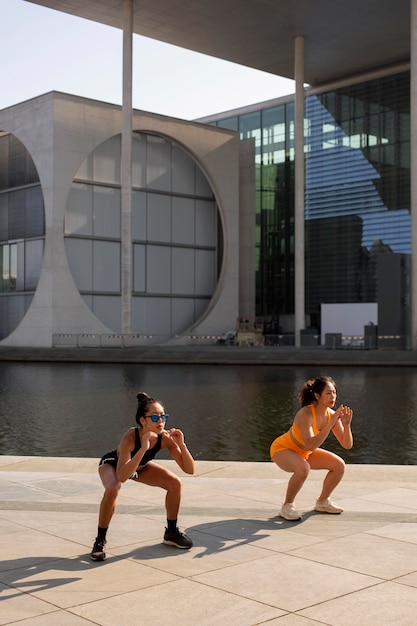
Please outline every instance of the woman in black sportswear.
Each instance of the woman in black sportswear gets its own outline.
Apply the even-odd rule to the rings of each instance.
[[[167,516],[167,526],[163,540],[165,544],[187,549],[193,545],[189,537],[180,531],[177,526],[177,518],[180,505],[182,484],[180,479],[168,469],[153,462],[155,455],[162,449],[167,449],[182,470],[189,474],[193,474],[195,469],[194,460],[185,443],[182,431],[175,428],[165,430],[167,415],[162,404],[144,392],[137,394],[138,404],[136,419],[138,426],[130,428],[123,436],[117,449],[104,455],[99,464],[99,474],[105,490],[100,506],[97,536],[91,554],[91,560],[102,561],[107,557],[104,551],[107,530],[116,508],[116,502],[122,483],[129,479],[152,486],[160,487],[166,491],[165,503]]]

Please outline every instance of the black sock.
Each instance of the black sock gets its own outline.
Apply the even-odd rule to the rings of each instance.
[[[171,520],[167,519],[167,527],[168,531],[175,531],[177,528],[177,520]]]
[[[106,528],[104,528],[98,527],[97,540],[104,543],[106,540],[106,534],[108,529]]]

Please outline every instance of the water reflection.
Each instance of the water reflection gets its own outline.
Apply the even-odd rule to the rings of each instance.
[[[288,428],[298,407],[297,392],[307,378],[323,374],[333,376],[338,386],[338,402],[350,405],[354,410],[353,430],[355,441],[354,449],[343,451],[331,435],[325,446],[341,455],[349,463],[414,464],[417,459],[417,373],[412,368],[362,367],[327,367],[325,371],[317,367],[283,366],[138,365],[122,364],[4,363],[0,365],[0,453],[7,455],[30,455],[98,457],[115,445],[124,431],[134,423],[137,391],[144,390],[161,399],[171,416],[168,425],[184,429],[188,446],[196,459],[267,461],[270,442]]]

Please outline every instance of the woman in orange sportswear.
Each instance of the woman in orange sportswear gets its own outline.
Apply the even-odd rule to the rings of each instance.
[[[324,469],[328,471],[323,483],[321,492],[315,506],[315,511],[333,514],[339,514],[344,510],[331,501],[330,496],[344,475],[345,463],[339,456],[320,447],[332,431],[343,448],[350,449],[353,445],[353,438],[351,430],[352,409],[343,405],[333,411],[336,401],[336,389],[334,381],[329,377],[321,376],[313,380],[306,381],[299,393],[301,408],[296,414],[291,428],[284,434],[274,440],[270,449],[271,458],[279,468],[292,474],[287,487],[286,496],[279,515],[287,520],[294,521],[301,519],[301,514],[295,509],[294,500],[304,483],[311,469]]]

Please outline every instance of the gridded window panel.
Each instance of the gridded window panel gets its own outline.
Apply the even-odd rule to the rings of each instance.
[[[16,264],[17,268],[16,291],[25,291],[25,242],[18,242],[16,245]]]
[[[9,139],[9,156],[8,160],[9,166],[9,174],[8,187],[14,187],[21,186],[27,184],[26,169],[26,156],[27,152],[22,143],[12,136],[10,134]]]
[[[194,300],[195,312],[195,321],[196,321],[204,314],[207,309],[210,299],[196,299]]]
[[[162,138],[152,136],[148,136],[147,141],[147,185],[149,189],[171,192],[171,143]]]
[[[154,242],[171,242],[171,196],[149,193],[147,197],[147,240]]]
[[[194,245],[195,241],[195,199],[174,197],[172,199],[172,242],[175,244],[183,244]]]
[[[195,252],[193,249],[179,248],[172,248],[172,294],[190,295],[194,294],[195,286],[195,261],[194,263]]]
[[[8,316],[8,307],[10,296],[1,296],[0,299],[0,339],[4,339],[9,333]]]
[[[9,286],[10,264],[10,246],[7,244],[0,246],[0,292],[9,292]]]
[[[8,297],[8,326],[9,332],[12,332],[19,324],[25,315],[27,310],[26,305],[26,300],[24,295],[16,295]]]
[[[40,186],[35,186],[25,190],[25,238],[40,237],[45,234],[45,220],[43,196],[42,191]]]
[[[0,138],[0,190],[8,189],[9,185],[9,135],[2,135]]]
[[[134,244],[133,249],[133,292],[146,292],[146,246],[138,244]]]
[[[93,290],[97,292],[120,292],[120,245],[118,242],[100,241],[94,240],[93,243]]]
[[[25,236],[25,216],[26,210],[25,206],[26,198],[25,190],[20,190],[9,193],[9,234],[8,239],[23,239]]]
[[[94,314],[107,326],[114,332],[119,333],[121,332],[120,296],[112,296],[94,295],[92,298],[92,309]]]
[[[173,298],[171,301],[172,316],[171,327],[171,331],[173,335],[182,333],[194,323],[195,319],[195,311],[194,300],[185,298]]]
[[[109,237],[120,238],[120,190],[114,188],[95,186],[93,188],[93,233],[95,237]]]
[[[133,240],[138,240],[145,241],[147,237],[147,220],[146,215],[147,195],[145,192],[133,190],[132,195],[132,236]]]
[[[147,333],[158,336],[162,340],[171,336],[171,298],[147,298],[145,305],[146,309]]]
[[[215,253],[207,250],[196,250],[195,254],[196,282],[196,287],[195,291],[196,295],[212,295],[215,288]]]
[[[31,291],[36,289],[39,279],[43,260],[44,246],[44,241],[42,240],[25,241],[25,290]]]
[[[93,169],[94,181],[98,182],[113,183],[120,183],[120,164],[121,154],[120,150],[121,140],[121,135],[116,135],[105,141],[94,150],[93,163]]]
[[[132,147],[132,183],[133,187],[146,188],[147,180],[146,166],[147,156],[147,142],[146,135],[137,133],[133,134]]]
[[[216,125],[219,127],[231,130],[233,130],[237,131],[239,127],[239,118],[237,116],[225,119],[224,119],[217,121]]]
[[[16,291],[17,275],[17,244],[10,244],[10,262],[9,285],[9,291]]]
[[[196,195],[209,198],[213,198],[213,192],[207,179],[205,175],[202,170],[197,166],[195,171],[196,183]]]
[[[9,237],[8,236],[8,227],[9,219],[8,214],[9,208],[8,210],[9,204],[9,193],[2,193],[0,196],[0,241],[7,241]]]
[[[215,206],[214,202],[210,202],[201,200],[196,200],[196,245],[201,246],[214,246],[216,241],[216,221]]]
[[[147,302],[147,297],[133,296],[132,299],[132,332],[144,335],[149,334],[148,321],[146,302]]]
[[[169,294],[171,291],[171,250],[169,247],[148,245],[147,248],[146,271],[146,276],[147,292],[152,294]]]
[[[195,192],[195,166],[194,162],[191,158],[182,148],[175,144],[172,144],[172,192],[193,195]]]
[[[79,291],[92,291],[93,287],[93,277],[92,273],[93,261],[93,243],[91,240],[71,238],[66,238],[65,241],[66,252],[73,279]]]
[[[89,185],[77,183],[73,183],[69,195],[65,215],[65,235],[92,235],[93,207],[93,187]]]

